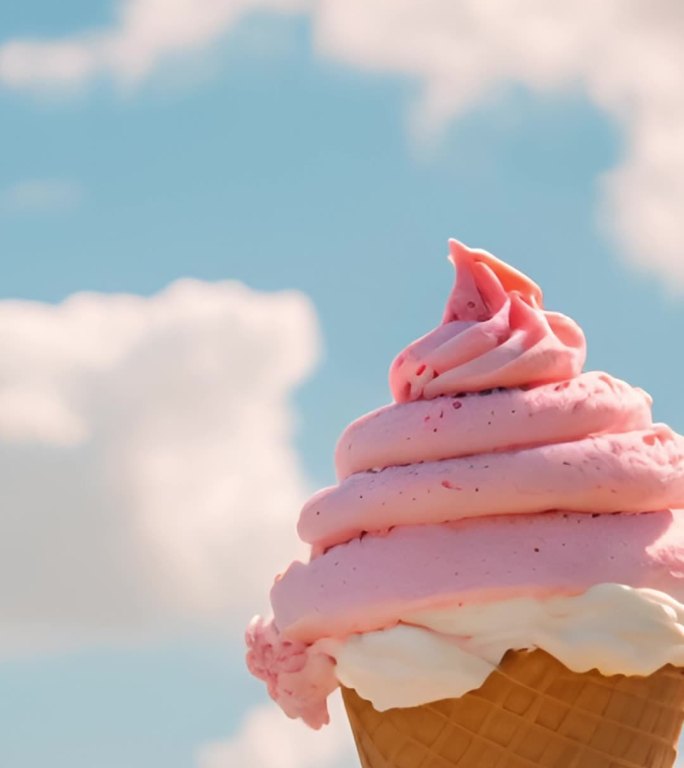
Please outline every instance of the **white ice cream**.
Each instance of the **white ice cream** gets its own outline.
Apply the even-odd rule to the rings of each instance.
[[[509,649],[544,649],[573,671],[580,672],[596,669],[603,674],[649,675],[667,663],[684,667],[684,606],[662,592],[613,584],[600,584],[577,596],[546,599],[518,598],[503,602],[459,607],[454,606],[402,616],[397,626],[380,631],[352,635],[342,641],[327,639],[317,642],[316,648],[336,658],[336,676],[341,684],[354,689],[380,712],[395,707],[409,707],[446,698],[458,697],[480,686]]]

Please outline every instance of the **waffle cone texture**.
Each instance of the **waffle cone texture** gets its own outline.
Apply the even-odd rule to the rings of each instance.
[[[575,674],[543,650],[508,652],[498,667],[480,688],[460,697],[409,708],[399,708],[380,713],[351,689],[342,688],[343,698],[363,768],[572,768],[672,768],[676,757],[676,746],[684,716],[684,670],[667,665],[648,677],[616,675],[607,678],[596,671]]]

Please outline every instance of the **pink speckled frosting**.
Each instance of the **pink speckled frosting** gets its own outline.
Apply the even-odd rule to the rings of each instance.
[[[387,628],[413,612],[447,606],[499,601],[519,596],[579,595],[595,584],[614,583],[660,590],[680,600],[684,595],[684,528],[680,520],[684,499],[684,439],[665,425],[652,423],[649,395],[602,372],[581,373],[586,351],[583,333],[570,318],[544,310],[541,290],[532,281],[491,255],[452,241],[449,248],[458,274],[440,327],[413,343],[391,363],[390,384],[395,402],[360,418],[342,433],[335,455],[339,483],[314,495],[302,509],[297,531],[312,546],[309,563],[294,562],[276,581],[271,593],[274,620],[254,623],[248,633],[248,664],[290,716],[299,716],[315,727],[326,721],[325,695],[337,685],[329,658],[316,648],[317,641]]]

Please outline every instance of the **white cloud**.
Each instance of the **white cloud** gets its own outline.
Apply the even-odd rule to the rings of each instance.
[[[318,52],[358,68],[406,75],[420,83],[422,95],[416,110],[414,126],[428,132],[472,107],[503,84],[521,83],[539,92],[580,87],[624,127],[625,153],[622,163],[603,180],[602,216],[633,265],[660,275],[672,287],[684,290],[684,235],[680,212],[684,207],[684,59],[684,5],[677,0],[618,0],[565,2],[542,0],[463,0],[456,2],[441,0],[275,0],[121,0],[117,22],[111,29],[87,32],[59,40],[10,40],[0,47],[0,82],[16,89],[80,84],[105,74],[130,83],[141,79],[171,55],[201,49],[224,37],[249,11],[310,12]]]
[[[241,631],[252,612],[263,607],[276,567],[286,565],[296,549],[293,519],[308,490],[292,446],[293,418],[288,398],[292,390],[312,368],[318,353],[317,324],[310,302],[299,293],[260,294],[232,282],[211,284],[183,279],[151,298],[122,295],[76,294],[58,306],[14,300],[0,302],[0,596],[3,645],[35,646],[81,640],[92,635],[131,637],[157,630],[231,624]]]
[[[83,197],[82,187],[73,180],[44,178],[46,179],[30,179],[21,181],[0,190],[0,210],[16,212],[33,212],[60,211],[70,209],[78,205]]]
[[[638,0],[579,0],[569,3],[540,0],[495,0],[485,3],[473,0],[456,3],[433,0],[417,3],[407,0],[323,0],[317,14],[317,39],[321,52],[364,69],[409,74],[422,84],[422,96],[414,116],[419,130],[432,130],[472,107],[503,84],[521,83],[538,92],[583,87],[592,100],[623,124],[626,152],[622,164],[604,178],[602,214],[628,257],[636,266],[652,271],[684,291],[684,228],[680,219],[684,203],[684,57],[684,6],[676,0],[659,0],[646,4]]]
[[[262,705],[248,713],[239,731],[231,741],[206,745],[199,752],[196,768],[230,768],[258,766],[258,768],[353,768],[359,764],[346,716],[339,694],[330,697],[331,723],[319,731],[313,731],[300,721],[289,720],[274,704]]]
[[[58,40],[36,40],[24,39],[10,40],[0,47],[0,82],[15,88],[37,88],[56,86],[78,86],[95,77],[109,75],[125,82],[137,80],[149,74],[160,61],[170,56],[203,48],[224,36],[240,19],[253,10],[288,12],[298,9],[305,0],[119,0],[116,24],[110,28],[88,31]]]

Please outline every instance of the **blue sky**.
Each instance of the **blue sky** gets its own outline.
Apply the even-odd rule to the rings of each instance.
[[[545,289],[547,305],[577,318],[589,338],[589,367],[605,369],[647,389],[655,398],[655,415],[684,432],[680,382],[684,367],[676,340],[684,335],[684,301],[677,287],[679,265],[673,260],[672,274],[629,265],[630,254],[605,224],[603,176],[625,160],[627,127],[612,111],[600,108],[581,84],[540,92],[533,82],[502,82],[440,126],[432,138],[418,138],[412,120],[423,89],[419,77],[391,71],[378,72],[321,54],[312,19],[305,13],[282,16],[261,12],[242,20],[217,41],[162,63],[152,73],[124,87],[104,72],[72,88],[3,86],[0,57],[0,121],[9,140],[0,168],[0,297],[53,304],[78,291],[153,295],[185,275],[205,281],[238,280],[260,293],[294,289],[311,297],[320,327],[323,347],[315,370],[288,395],[296,428],[291,439],[308,488],[331,483],[333,442],[348,421],[388,400],[387,367],[400,348],[438,322],[453,277],[445,256],[448,236],[492,251],[534,277]],[[9,656],[0,662],[0,763],[9,768],[193,767],[202,744],[230,740],[248,711],[266,700],[262,689],[243,671],[239,633],[191,627],[142,640],[105,635]],[[116,16],[110,2],[52,4],[35,1],[0,9],[1,38],[51,39],[113,24]]]

